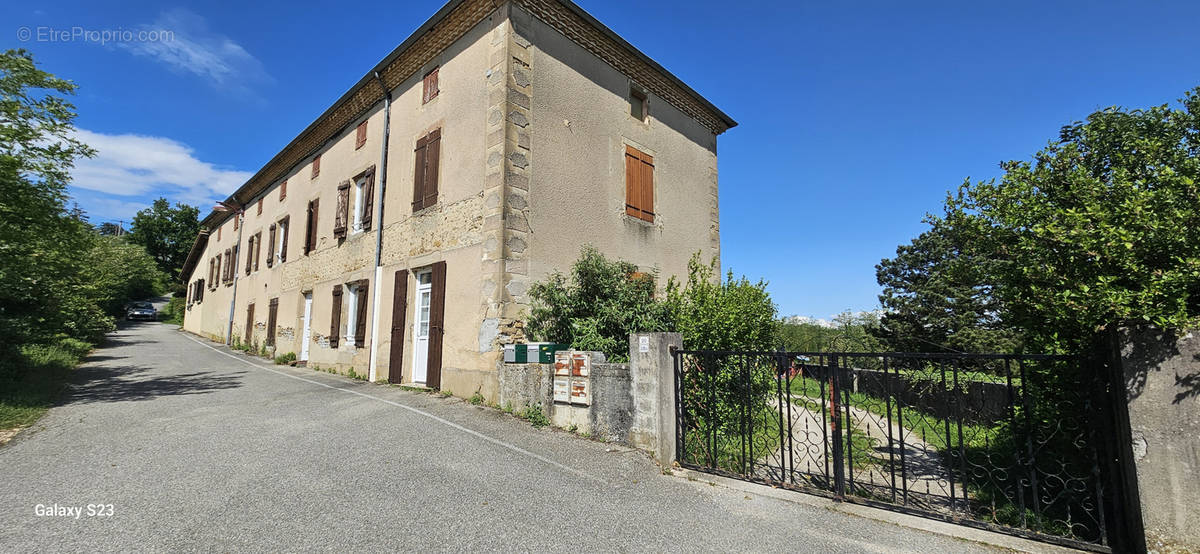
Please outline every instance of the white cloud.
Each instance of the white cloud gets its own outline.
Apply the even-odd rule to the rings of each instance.
[[[77,160],[72,174],[74,187],[119,197],[164,196],[171,200],[196,205],[205,213],[214,201],[224,199],[252,176],[251,172],[235,170],[197,159],[192,148],[170,138],[129,134],[113,135],[78,129],[75,137],[97,150],[94,158]],[[114,208],[120,204],[112,204],[107,208]]]
[[[212,31],[203,17],[184,9],[174,9],[163,13],[154,23],[139,26],[139,30],[158,32],[164,40],[119,42],[117,46],[138,55],[153,58],[167,65],[169,69],[178,73],[191,73],[201,77],[220,89],[235,92],[249,92],[251,85],[272,81],[261,62],[228,36]]]

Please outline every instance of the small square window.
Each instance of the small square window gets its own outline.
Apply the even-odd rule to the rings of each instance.
[[[356,131],[356,144],[355,148],[356,150],[362,147],[366,143],[367,137],[367,122],[368,121],[364,120],[357,126]]]
[[[630,104],[630,115],[636,119],[644,122],[648,114],[648,97],[645,92],[635,87],[631,88],[629,96]]]

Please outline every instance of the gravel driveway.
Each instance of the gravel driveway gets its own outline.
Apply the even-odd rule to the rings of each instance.
[[[529,425],[499,412],[466,403],[247,358],[158,322],[124,326],[78,370],[70,395],[45,418],[0,449],[0,550],[165,551],[261,550],[610,551],[935,552],[992,551],[975,544],[799,504],[663,475],[644,454]],[[37,515],[55,507],[82,507],[80,515]]]

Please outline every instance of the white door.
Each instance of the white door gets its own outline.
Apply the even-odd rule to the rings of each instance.
[[[427,367],[430,324],[430,311],[432,288],[432,273],[428,271],[417,274],[416,305],[414,323],[414,351],[413,382],[424,384],[427,379]]]
[[[312,304],[313,300],[311,292],[304,295],[304,305],[303,326],[301,350],[299,357],[299,361],[307,361],[309,356],[309,344],[311,340],[311,326]]]

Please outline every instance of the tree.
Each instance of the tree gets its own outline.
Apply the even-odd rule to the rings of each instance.
[[[1005,308],[989,279],[1003,261],[965,247],[964,237],[942,219],[930,216],[926,219],[931,228],[906,245],[898,247],[896,257],[882,260],[876,267],[876,279],[884,289],[879,298],[885,312],[872,332],[893,350],[927,352],[961,351],[968,352],[1008,352],[1017,347],[1020,333],[1000,319]]]
[[[638,332],[665,331],[669,326],[668,314],[662,304],[654,300],[655,286],[653,276],[638,272],[635,265],[622,261],[610,261],[594,247],[584,246],[579,259],[573,264],[570,278],[556,271],[545,280],[533,284],[529,290],[532,303],[528,329],[534,339],[571,344],[572,348],[604,352],[609,361],[625,361],[628,357],[628,334]]]
[[[66,334],[81,337],[95,337],[95,317],[100,315],[91,299],[95,290],[84,279],[85,253],[90,250],[93,233],[66,209],[66,189],[75,157],[93,155],[93,151],[73,137],[74,107],[62,97],[75,91],[76,85],[37,68],[29,52],[11,49],[0,56],[0,334],[6,347]]]
[[[1146,321],[1162,328],[1193,328],[1200,324],[1200,87],[1186,93],[1177,109],[1166,105],[1130,111],[1114,107],[1093,113],[1084,121],[1064,126],[1058,138],[1028,160],[1001,163],[1005,173],[997,180],[964,184],[946,200],[944,217],[932,220],[933,229],[880,266],[880,283],[885,285],[885,324],[934,338],[944,333],[951,342],[965,330],[1018,330],[1027,350],[1078,352],[1085,348],[1098,328]]]
[[[154,201],[151,207],[141,210],[134,216],[128,237],[132,243],[142,245],[155,260],[159,268],[173,279],[178,280],[180,272],[199,229],[199,209],[193,206],[177,203],[172,208],[166,198],[159,198]]]
[[[97,232],[103,236],[121,236],[124,232],[118,223],[104,222],[97,227]]]
[[[751,283],[745,276],[735,279],[732,271],[728,272],[723,282],[716,275],[716,260],[704,265],[698,252],[689,261],[689,272],[686,286],[681,286],[672,278],[667,287],[667,304],[675,330],[681,334],[685,348],[697,350],[770,350],[776,347],[778,324],[776,320],[776,308],[767,292],[765,281]]]

